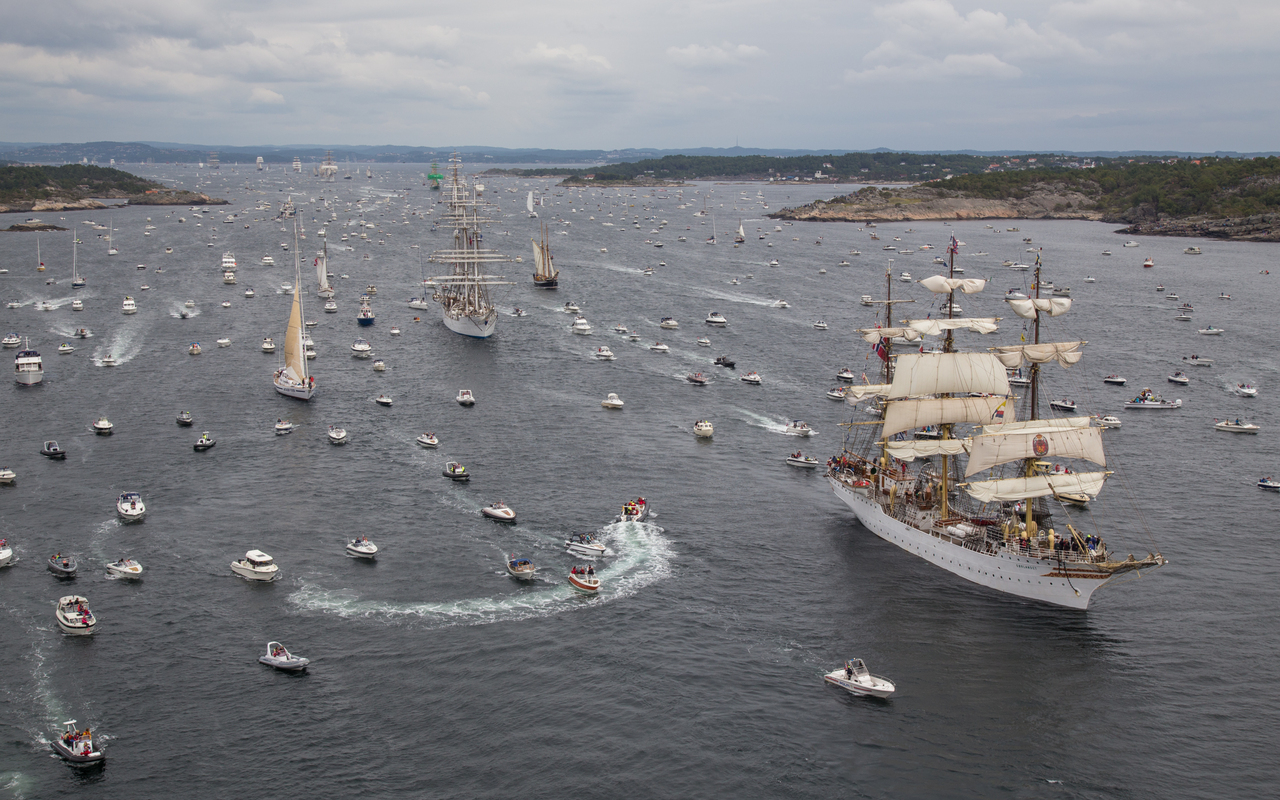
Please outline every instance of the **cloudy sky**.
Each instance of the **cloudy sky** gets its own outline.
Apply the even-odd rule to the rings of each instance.
[[[587,2],[580,0],[456,2],[389,0],[282,2],[275,0],[74,0],[30,4],[9,0],[0,34],[0,141],[151,140],[230,145],[310,143],[579,148],[741,146],[819,149],[1146,149],[1262,151],[1280,149],[1280,3],[1276,0],[868,0]]]

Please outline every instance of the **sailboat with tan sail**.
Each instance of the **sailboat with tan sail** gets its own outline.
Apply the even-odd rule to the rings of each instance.
[[[546,224],[544,222],[541,227],[541,241],[531,239],[535,262],[535,271],[533,277],[534,285],[541,288],[554,289],[558,287],[558,271],[554,267],[549,246],[548,235]]]
[[[309,401],[315,392],[315,379],[309,375],[303,340],[303,305],[302,296],[297,223],[295,219],[294,237],[295,273],[293,300],[285,334],[283,339],[284,365],[274,373],[273,380],[276,391],[285,396]]]

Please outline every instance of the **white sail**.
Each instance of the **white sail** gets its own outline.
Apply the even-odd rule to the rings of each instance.
[[[891,456],[903,461],[911,461],[918,457],[928,457],[936,455],[947,455],[954,456],[962,454],[968,449],[970,439],[941,439],[937,440],[913,440],[895,441],[886,443],[886,452]]]
[[[1089,417],[1066,417],[1057,419],[1040,419],[983,426],[983,434],[991,434],[1021,432],[1051,432],[1063,429],[1088,427],[1090,423]]]
[[[1004,397],[956,397],[948,398],[901,400],[889,404],[885,413],[883,435],[887,437],[899,432],[932,425],[948,423],[989,423],[1002,419],[1012,420],[1015,412],[1012,404]]]
[[[291,380],[301,383],[308,377],[306,359],[302,339],[303,326],[302,321],[301,296],[302,292],[296,288],[293,294],[293,302],[284,339],[284,354],[286,374]]]
[[[949,330],[968,330],[975,333],[986,334],[998,331],[998,318],[940,318],[938,319],[912,320],[907,322],[910,328],[923,335],[938,336]]]
[[[529,191],[527,196],[527,200],[526,204],[528,212],[532,213],[534,209],[534,203],[533,192]]]
[[[904,338],[910,341],[918,341],[921,337],[920,333],[909,327],[900,327],[859,329],[863,339],[869,343],[876,343],[882,338]]]
[[[957,290],[965,294],[971,294],[983,291],[986,284],[986,279],[967,279],[949,278],[939,275],[935,275],[920,280],[917,282],[933,293],[945,294]]]
[[[740,222],[737,232],[738,237],[745,238],[745,234],[743,226]]]
[[[1069,310],[1073,301],[1069,298],[1036,298],[1021,300],[1010,299],[1006,300],[1017,315],[1022,318],[1031,319],[1035,317],[1038,312],[1046,313],[1050,316],[1058,316]]]
[[[1107,477],[1107,472],[1091,472],[1087,473],[1059,473],[1027,477],[973,482],[963,484],[969,494],[981,502],[1010,501],[1062,494],[1082,494],[1092,498],[1098,495]]]
[[[317,277],[319,285],[319,292],[323,293],[330,292],[332,289],[328,281],[327,260],[327,241],[325,248],[316,258],[315,263],[317,270]]]
[[[991,348],[998,358],[1007,368],[1014,369],[1033,363],[1044,363],[1056,360],[1062,367],[1066,368],[1080,361],[1083,355],[1078,349],[1088,343],[1084,341],[1017,345]]]
[[[1006,396],[1010,394],[1008,376],[1004,367],[993,355],[980,353],[910,353],[897,357],[892,386],[888,398],[898,398],[942,394],[979,392]]]
[[[1086,459],[1105,468],[1106,463],[1101,434],[1102,428],[1084,427],[1041,431],[1030,431],[974,436],[965,475],[967,477],[999,465],[1025,459],[1053,457]]]
[[[530,238],[534,255],[535,265],[535,275],[542,275],[547,273],[544,262],[543,253],[539,243],[535,240]]]

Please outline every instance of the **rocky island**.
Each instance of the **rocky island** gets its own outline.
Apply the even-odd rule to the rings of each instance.
[[[225,200],[215,199],[203,194],[171,189],[161,184],[112,168],[73,164],[54,167],[26,166],[0,166],[0,213],[27,212],[57,212],[107,208],[103,200],[122,200],[134,205],[208,205],[227,204]],[[23,230],[18,225],[9,230]]]

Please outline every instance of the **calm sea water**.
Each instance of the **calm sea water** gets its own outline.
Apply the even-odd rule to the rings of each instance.
[[[1277,364],[1273,245],[1202,242],[1203,256],[1182,255],[1188,241],[1143,239],[1135,250],[1103,224],[1021,221],[1017,234],[979,222],[880,224],[878,243],[855,225],[795,224],[775,233],[757,193],[774,209],[834,194],[830,188],[698,184],[683,191],[565,191],[547,182],[486,179],[498,207],[487,243],[525,262],[496,269],[516,282],[496,292],[506,316],[491,341],[465,340],[407,304],[425,271],[420,258],[449,240],[429,223],[441,210],[413,165],[333,184],[277,171],[140,168],[142,173],[233,200],[220,209],[140,208],[41,216],[77,231],[87,289],[70,290],[71,233],[41,234],[46,273],[36,273],[34,234],[0,234],[0,299],[25,305],[0,311],[0,328],[30,337],[47,365],[42,387],[4,385],[0,461],[19,472],[15,486],[0,488],[0,534],[13,541],[21,561],[0,571],[0,689],[4,702],[0,796],[123,798],[277,792],[311,796],[642,797],[1270,797],[1274,792],[1280,680],[1275,648],[1278,573],[1270,556],[1278,498],[1253,486],[1275,471]],[[857,524],[818,475],[784,465],[795,448],[824,458],[838,450],[851,409],[824,396],[840,366],[872,372],[878,364],[853,330],[873,320],[857,297],[883,294],[886,243],[939,248],[896,257],[893,270],[927,276],[953,230],[964,242],[966,276],[993,278],[988,293],[958,299],[968,313],[1006,316],[1002,331],[967,345],[1017,343],[1023,327],[1000,300],[1029,276],[999,268],[1042,246],[1047,278],[1073,287],[1074,310],[1047,325],[1046,337],[1090,341],[1079,367],[1049,370],[1047,392],[1124,420],[1107,438],[1114,478],[1087,516],[1117,550],[1162,550],[1170,566],[1100,592],[1086,614],[1026,603],[969,585],[881,541]],[[305,225],[303,284],[317,349],[317,398],[307,405],[276,395],[261,338],[283,336],[292,279],[292,232],[253,207],[291,193]],[[613,553],[601,561],[602,597],[582,600],[567,591],[566,534],[598,529]],[[105,768],[77,771],[53,757],[47,745],[59,721],[91,725],[109,753]],[[856,655],[898,684],[886,702],[852,698],[823,685],[820,675]],[[70,590],[88,597],[101,622],[93,638],[60,635],[52,602]],[[555,293],[532,288],[529,236],[548,221],[563,286]],[[341,312],[322,314],[309,265],[329,211],[328,235]],[[275,556],[282,578],[262,586],[233,577],[227,564],[253,547]],[[307,675],[287,676],[255,663],[271,638],[314,660]],[[1177,412],[1123,412],[1121,402],[1146,385],[1185,402]],[[144,524],[119,525],[112,503],[121,490],[140,490],[150,510]],[[608,525],[623,501],[643,494],[657,511],[650,524]],[[74,584],[58,585],[41,563],[53,551],[72,552],[82,564]],[[536,560],[541,578],[524,586],[504,576],[503,556],[514,552]],[[344,540],[364,532],[383,548],[376,564],[343,557]],[[106,580],[104,564],[126,554],[145,564],[142,582]],[[1165,380],[1191,352],[1217,360],[1180,389]],[[376,327],[356,328],[357,293],[376,283]],[[1211,429],[1227,415],[1261,423],[1262,435],[1234,438]],[[495,499],[515,507],[520,524],[501,528],[477,513]],[[1195,305],[1194,323],[1179,323],[1157,282]],[[85,220],[114,224],[120,254],[112,258]],[[595,334],[571,336],[565,301],[579,303]],[[355,337],[368,337],[387,372],[349,355]],[[915,297],[921,315],[937,303],[917,285],[894,281],[895,296]],[[337,240],[360,220],[380,226],[347,252]],[[225,249],[239,258],[239,284],[224,287],[218,265]],[[820,435],[803,443],[782,433],[790,419],[807,419]],[[69,449],[66,462],[46,462],[36,451],[50,437]],[[466,486],[439,476],[449,458],[475,472]],[[523,210],[528,189],[548,198],[536,221]],[[88,424],[105,413],[116,435],[96,438]],[[350,431],[344,448],[325,443],[330,423]],[[207,454],[190,449],[202,429],[219,440]],[[692,423],[712,420],[714,440],[695,440]],[[430,429],[442,447],[423,451],[412,440]],[[1239,381],[1260,387],[1254,401],[1230,394]],[[289,437],[272,435],[281,416],[301,426]],[[702,324],[711,309],[730,318],[725,330]],[[598,405],[612,391],[627,403],[620,413]],[[618,322],[642,334],[635,344],[610,331]],[[118,313],[125,293],[139,300],[136,317]],[[737,359],[738,373],[711,366],[720,353]],[[454,404],[458,388],[475,391],[475,408]],[[619,357],[603,364],[589,354],[606,343]],[[695,369],[713,375],[705,388],[683,381]],[[744,370],[760,371],[763,387],[737,381]],[[1123,389],[1100,383],[1113,371],[1129,378]],[[182,409],[196,416],[193,430],[173,424]],[[1211,339],[1195,333],[1210,322],[1228,333]],[[730,244],[740,217],[748,242]],[[96,365],[110,351],[121,366]]]

